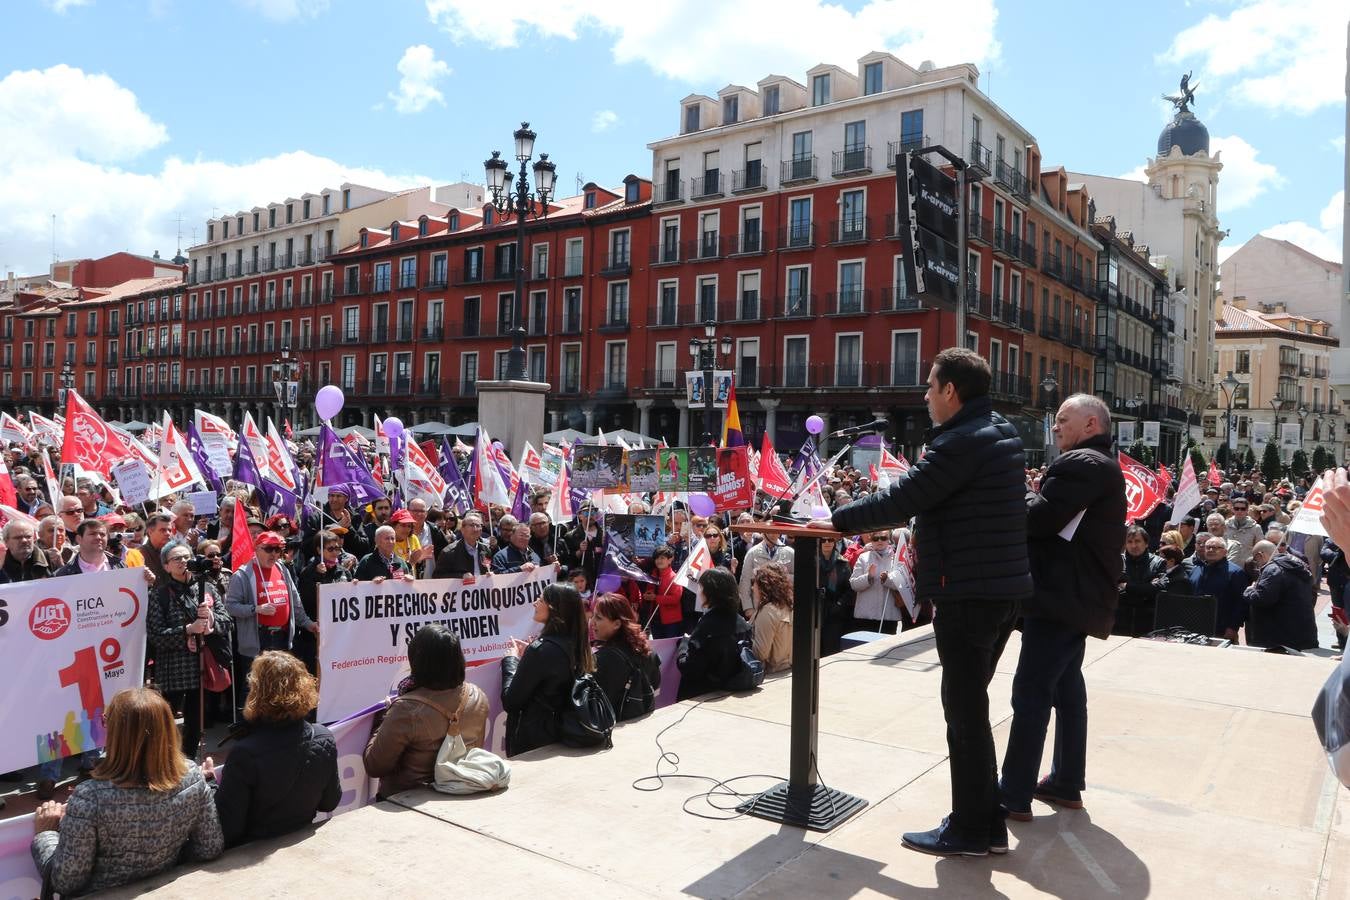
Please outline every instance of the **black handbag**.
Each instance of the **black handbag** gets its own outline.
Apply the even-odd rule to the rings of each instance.
[[[629,673],[616,714],[621,721],[637,718],[651,711],[655,705],[655,691],[650,678],[644,668],[644,664],[635,663],[627,654],[620,653],[629,669]],[[659,658],[654,661],[659,667]],[[650,656],[655,657],[654,651]]]
[[[615,712],[603,689],[591,673],[583,673],[576,676],[566,704],[560,714],[560,738],[565,745],[573,747],[612,747],[612,731],[616,722]]]
[[[742,638],[738,643],[738,650],[740,661],[740,666],[737,672],[726,682],[725,689],[731,692],[740,692],[753,690],[761,686],[765,673],[765,667],[762,661],[756,658],[753,653],[751,642]]]

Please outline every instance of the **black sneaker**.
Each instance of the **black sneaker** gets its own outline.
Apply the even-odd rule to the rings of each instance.
[[[1001,855],[1009,852],[1008,832],[1006,824],[1006,810],[1000,809],[994,815],[990,825],[989,852],[993,854]]]
[[[990,852],[989,842],[972,842],[957,838],[949,824],[949,818],[944,818],[940,826],[932,831],[907,833],[902,835],[902,844],[910,849],[931,855],[946,857],[958,856],[971,857],[984,857]]]
[[[1053,782],[1048,776],[1039,782],[1033,794],[1034,799],[1053,805],[1057,805],[1069,809],[1083,809],[1081,792],[1075,789],[1067,789]]]

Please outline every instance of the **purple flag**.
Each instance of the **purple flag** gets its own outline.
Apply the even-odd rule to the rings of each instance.
[[[206,480],[209,487],[219,494],[223,492],[224,488],[218,476],[212,467],[203,447],[201,439],[194,423],[190,421],[187,426],[186,433],[189,451],[198,469]]]
[[[522,477],[518,482],[511,509],[511,513],[519,522],[528,522],[531,513],[531,509],[527,492],[527,482]]]
[[[620,550],[611,546],[606,552],[597,575],[595,590],[597,594],[617,591],[623,579],[626,578],[645,583],[655,583],[655,579],[640,568]]]
[[[353,453],[337,436],[329,425],[321,425],[320,456],[321,484],[330,488],[341,486],[347,490],[351,505],[359,507],[386,496],[384,489],[359,457]]]
[[[263,495],[266,505],[266,515],[281,513],[295,520],[298,513],[298,498],[296,494],[270,480],[262,475],[253,456],[247,440],[240,440],[236,454],[234,479],[252,485]]]
[[[461,516],[465,515],[473,509],[472,495],[460,472],[448,438],[443,438],[442,450],[439,469],[447,484],[444,500],[444,506],[447,511],[452,511]]]
[[[575,456],[576,447],[582,442],[578,439],[573,446],[573,454],[563,461],[567,468],[569,492],[573,513],[579,512],[582,506],[590,503],[590,490],[583,488],[576,488],[574,479],[572,477],[571,459]]]

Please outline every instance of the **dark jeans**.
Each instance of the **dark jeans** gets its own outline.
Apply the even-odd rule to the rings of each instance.
[[[200,688],[193,688],[188,690],[165,692],[164,696],[175,710],[181,712],[183,720],[182,737],[182,751],[185,756],[194,761],[198,759],[198,750],[202,735],[202,692]]]
[[[1003,767],[1001,789],[1004,803],[1011,809],[1025,811],[1029,808],[1036,786],[1052,706],[1056,717],[1053,759],[1049,779],[1062,788],[1081,791],[1085,786],[1085,764],[1087,733],[1087,697],[1082,671],[1086,635],[1051,619],[1027,617],[1023,624],[1021,653],[1012,689],[1013,720]]]
[[[1011,629],[1016,604],[1008,600],[940,600],[933,623],[937,649],[942,669],[941,691],[950,761],[952,810],[948,824],[960,838],[974,842],[988,841],[990,825],[999,805],[995,751],[989,718],[988,684]]]

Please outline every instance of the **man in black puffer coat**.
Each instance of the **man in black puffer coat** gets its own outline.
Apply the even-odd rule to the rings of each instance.
[[[834,528],[850,535],[899,525],[916,516],[916,599],[936,601],[934,631],[942,672],[942,696],[947,728],[952,784],[952,812],[940,828],[903,835],[906,847],[935,855],[985,856],[989,851],[1007,852],[1006,828],[999,810],[996,761],[988,714],[988,684],[1010,631],[1017,603],[1031,593],[1026,540],[1024,451],[1016,428],[993,410],[988,396],[991,374],[987,362],[971,350],[951,348],[938,353],[928,378],[927,405],[934,427],[927,436],[928,450],[892,487],[836,509],[831,520]]]
[[[1026,497],[1027,530],[1035,592],[1023,606],[1022,645],[1012,693],[1013,718],[1000,789],[1010,817],[1030,821],[1032,798],[1070,808],[1082,808],[1087,732],[1087,696],[1082,671],[1086,635],[1106,639],[1112,631],[1118,600],[1127,507],[1124,479],[1116,456],[1111,453],[1110,414],[1103,400],[1079,393],[1066,399],[1057,413],[1053,430],[1061,455],[1049,466],[1038,493]],[[1036,783],[1052,706],[1056,717],[1054,756],[1049,777]]]
[[[1249,646],[1265,648],[1283,646],[1299,650],[1315,649],[1319,645],[1314,607],[1312,602],[1311,573],[1307,564],[1301,557],[1291,553],[1275,555],[1276,547],[1264,539],[1254,546],[1253,560],[1259,565],[1259,578],[1244,590],[1244,598],[1250,606],[1246,624],[1247,642]]]

